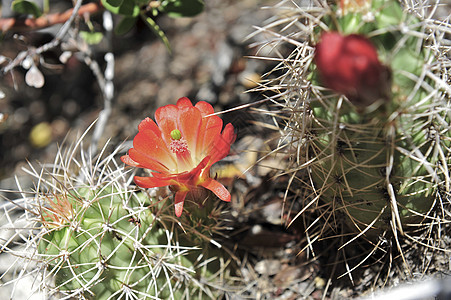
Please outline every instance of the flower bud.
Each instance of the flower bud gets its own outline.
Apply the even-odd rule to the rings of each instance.
[[[350,101],[357,106],[368,106],[379,100],[388,100],[389,96],[390,82],[388,69],[380,63],[376,49],[370,41],[364,36],[355,34],[344,36],[337,32],[327,32],[322,35],[321,40],[316,46],[315,61],[319,72],[320,78],[324,86],[347,96]]]

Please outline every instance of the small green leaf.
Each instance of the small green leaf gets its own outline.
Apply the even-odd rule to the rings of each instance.
[[[92,32],[84,31],[80,31],[80,35],[88,44],[92,45],[99,44],[101,41],[103,37],[103,34],[99,32]]]
[[[166,13],[171,17],[177,18],[178,17],[191,17],[196,15],[202,12],[204,8],[204,0],[175,0],[173,1],[163,1],[161,4],[161,10]]]
[[[119,14],[127,16],[137,17],[139,15],[140,11],[140,9],[138,5],[132,0],[124,0],[124,1],[120,7],[119,12]]]
[[[112,6],[111,2],[115,5],[120,2],[117,0],[101,0],[102,5],[108,10],[115,14],[120,15],[137,17],[138,16],[140,11],[139,6],[133,1],[135,0],[121,0],[119,6]]]
[[[124,0],[105,0],[110,6],[115,7],[120,7]]]
[[[123,35],[130,31],[133,26],[135,25],[137,18],[135,17],[129,17],[127,16],[123,18],[122,19],[119,23],[115,28],[115,34],[119,35]]]
[[[21,14],[32,15],[37,18],[41,16],[42,14],[41,9],[33,2],[32,2],[25,0],[14,0],[11,4],[11,6],[12,10],[16,12]]]
[[[160,38],[165,45],[169,52],[172,52],[169,42],[166,36],[159,26],[157,25],[153,19],[142,14],[142,18],[148,26],[149,28],[153,30],[156,35]]]
[[[115,6],[113,6],[110,4],[109,4],[107,0],[101,0],[102,5],[108,10],[113,13],[115,14],[119,14],[119,7]]]

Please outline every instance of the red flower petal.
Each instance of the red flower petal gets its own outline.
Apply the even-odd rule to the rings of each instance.
[[[337,59],[342,53],[342,48],[344,40],[343,36],[336,32],[327,32],[322,35],[321,40],[316,46],[315,61],[319,70],[323,73],[335,72],[334,61],[335,63]]]
[[[164,165],[169,169],[175,169],[176,165],[176,162],[173,155],[167,147],[166,143],[161,139],[161,137],[156,135],[154,131],[148,130],[138,132],[133,141],[133,145],[135,150],[152,159]],[[132,157],[132,158],[139,163],[136,159]]]
[[[162,137],[166,144],[169,145],[171,141],[171,136],[170,134],[172,130],[177,129],[179,114],[179,110],[177,106],[173,105],[167,105],[157,109],[155,113],[155,118],[158,125],[162,133]]]
[[[171,178],[175,181],[180,183],[186,186],[197,186],[199,181],[201,181],[200,177],[203,172],[203,170],[207,165],[210,159],[210,157],[205,157],[197,166],[190,171],[177,174],[172,174],[164,178]],[[159,175],[155,175],[159,177],[161,176]],[[161,178],[163,177],[162,175]]]
[[[370,62],[378,63],[378,56],[377,51],[373,44],[365,37],[360,35],[352,34],[345,37],[345,43],[344,45],[346,52],[360,56],[364,56],[367,61]]]
[[[156,123],[151,119],[147,117],[143,121],[142,120],[138,126],[138,131],[140,132],[149,130],[154,132],[156,136],[162,137],[161,136],[161,132]]]
[[[129,155],[125,155],[121,157],[121,161],[124,163],[133,167],[145,167],[141,165],[130,158]]]
[[[200,101],[195,106],[201,113],[202,119],[199,132],[201,133],[198,138],[195,151],[197,155],[205,156],[210,154],[211,146],[216,136],[220,134],[222,129],[223,123],[222,119],[217,116],[209,116],[214,114],[214,110],[212,106],[208,103],[204,101]]]
[[[179,129],[182,133],[182,137],[187,141],[188,147],[191,153],[191,158],[197,161],[201,160],[203,158],[194,157],[196,149],[196,145],[198,138],[198,134],[202,135],[203,134],[200,129],[201,119],[201,114],[199,110],[192,106],[191,107],[187,107],[180,109],[179,122]]]
[[[184,191],[180,191],[176,192],[174,199],[174,205],[175,213],[177,217],[180,217],[183,211],[183,209],[184,201],[188,192],[188,190]]]
[[[217,181],[210,178],[209,178],[202,183],[200,185],[211,191],[219,198],[224,201],[229,202],[231,201],[231,196],[228,190],[221,184]]]
[[[212,149],[210,150],[211,156],[210,160],[209,165],[211,165],[227,156],[230,151],[230,146],[235,140],[236,136],[233,125],[229,123],[225,127],[221,135],[218,135],[215,139],[212,145]]]
[[[150,188],[168,186],[173,184],[174,182],[170,179],[164,179],[153,177],[145,177],[135,176],[134,179],[135,183],[139,186],[145,188]]]
[[[167,172],[169,171],[167,167],[163,165],[159,162],[133,148],[132,147],[129,151],[129,155],[130,159],[136,163],[139,161],[139,167],[146,168],[154,171],[163,172]],[[129,164],[128,161],[123,161],[124,163]]]
[[[201,102],[196,103],[195,107],[201,112],[203,118],[204,116],[210,115],[214,113],[214,110],[212,106],[208,103],[204,101],[199,101]]]
[[[222,119],[216,116],[210,116],[212,117],[203,118],[200,128],[200,132],[203,132],[199,137],[196,147],[196,153],[204,156],[210,154],[210,150],[212,149],[212,145],[215,140],[221,133],[222,127],[223,127],[223,123]]]
[[[192,103],[187,97],[183,97],[179,99],[178,100],[176,106],[180,109],[193,107]]]

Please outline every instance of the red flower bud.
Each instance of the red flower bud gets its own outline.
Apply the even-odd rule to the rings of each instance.
[[[359,106],[368,106],[380,99],[387,99],[387,92],[389,89],[389,82],[387,68],[380,63],[376,49],[373,45],[366,37],[355,34],[344,36],[336,32],[329,32],[323,34],[320,41],[316,46],[315,61],[323,84],[327,87],[348,97],[350,101]]]

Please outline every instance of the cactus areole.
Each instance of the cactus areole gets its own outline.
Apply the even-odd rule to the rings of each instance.
[[[138,186],[149,188],[155,187],[170,186],[176,191],[175,198],[175,213],[178,217],[182,214],[184,201],[188,193],[202,187],[211,191],[223,201],[230,201],[231,195],[223,185],[210,177],[210,169],[213,164],[227,156],[236,137],[232,123],[227,124],[222,132],[223,122],[218,116],[212,115],[214,111],[211,105],[206,102],[198,102],[194,107],[188,98],[180,98],[176,105],[167,105],[158,109],[155,114],[156,123],[148,117],[139,124],[138,132],[133,141],[133,148],[129,149],[129,154],[121,158],[124,163],[133,166],[151,170],[152,177],[143,177],[135,176],[134,180]]]

